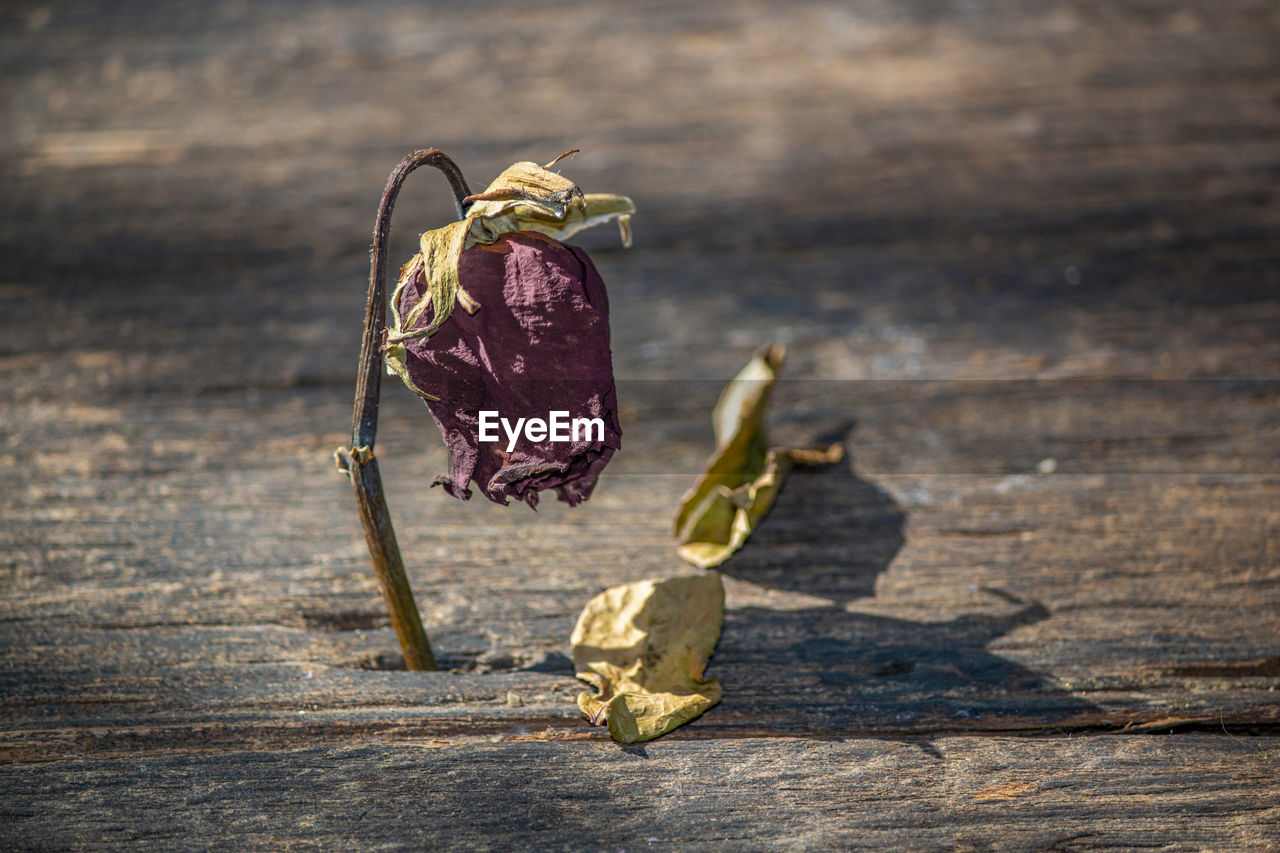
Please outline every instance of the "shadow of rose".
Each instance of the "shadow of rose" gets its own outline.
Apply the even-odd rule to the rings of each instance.
[[[952,729],[1017,729],[1030,725],[1066,727],[1092,709],[1049,679],[986,648],[1015,629],[1047,619],[1050,613],[1037,602],[1024,602],[999,589],[986,589],[992,606],[937,621],[917,621],[850,611],[849,604],[874,595],[876,578],[887,570],[904,543],[905,512],[889,494],[855,474],[849,462],[826,469],[794,471],[772,511],[745,548],[720,568],[725,575],[767,589],[826,599],[830,604],[802,604],[795,609],[731,605],[726,614],[724,630],[710,672],[720,678],[726,692],[717,722],[801,731],[924,731]]]

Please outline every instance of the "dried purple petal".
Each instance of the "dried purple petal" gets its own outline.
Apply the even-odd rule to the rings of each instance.
[[[560,499],[574,505],[589,497],[600,473],[621,443],[609,342],[608,303],[603,281],[585,252],[539,233],[524,231],[500,235],[494,243],[472,246],[461,253],[457,269],[460,286],[479,307],[473,313],[455,312],[428,338],[404,339],[404,367],[412,386],[422,394],[451,453],[450,473],[434,481],[455,497],[469,500],[472,479],[490,500],[506,505],[510,496],[536,507],[539,490],[555,489]],[[584,431],[568,442],[530,441],[522,434],[508,453],[508,435],[499,427],[497,442],[479,442],[479,412],[495,411],[513,425],[521,418],[547,419],[553,412],[567,412],[568,419],[601,419],[604,431]],[[404,316],[427,295],[428,284],[422,263],[409,270],[395,298],[398,315]],[[429,304],[416,325],[429,325],[434,315]]]

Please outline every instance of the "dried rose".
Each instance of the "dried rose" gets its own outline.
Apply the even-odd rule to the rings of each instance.
[[[597,270],[582,250],[559,241],[589,226],[616,219],[629,246],[628,222],[635,206],[624,196],[582,193],[574,183],[533,163],[517,163],[502,173],[484,192],[471,197],[464,219],[422,235],[419,252],[404,267],[391,300],[392,325],[387,335],[386,367],[426,401],[451,453],[450,473],[435,480],[453,496],[469,500],[473,478],[489,500],[506,505],[510,496],[536,507],[539,490],[553,489],[571,506],[589,497],[600,473],[621,443],[610,351],[607,294]],[[566,429],[567,441],[540,440],[536,431],[511,440],[510,425],[537,419],[546,424],[557,411],[577,429]],[[481,441],[481,412],[495,412],[508,426],[489,432],[497,441]]]

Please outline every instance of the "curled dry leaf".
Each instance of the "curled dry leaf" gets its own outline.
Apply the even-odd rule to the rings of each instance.
[[[825,449],[769,448],[764,423],[769,396],[785,358],[785,349],[780,343],[763,347],[725,388],[712,414],[717,448],[694,487],[682,498],[674,524],[681,557],[697,567],[710,568],[721,564],[742,546],[772,506],[792,466],[832,464],[843,458],[844,448],[836,443]]]
[[[596,688],[596,694],[582,692],[577,706],[594,725],[606,724],[615,741],[629,743],[651,740],[699,716],[722,698],[717,679],[703,680],[704,670],[719,638],[723,620],[724,590],[720,574],[707,573],[660,580],[648,580],[612,587],[594,598],[581,613],[571,639],[576,675]]]

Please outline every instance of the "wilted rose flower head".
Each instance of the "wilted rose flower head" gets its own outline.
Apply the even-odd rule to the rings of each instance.
[[[420,250],[404,267],[390,302],[392,318],[385,355],[386,368],[425,400],[451,454],[450,472],[434,481],[458,499],[469,499],[472,479],[491,501],[507,505],[510,496],[536,507],[539,490],[551,488],[571,506],[589,497],[600,473],[621,443],[610,351],[607,296],[601,278],[584,251],[559,241],[591,225],[617,219],[627,246],[633,203],[624,196],[582,193],[574,183],[529,161],[508,167],[484,192],[471,197],[464,219],[421,235]],[[513,427],[522,419],[548,420],[552,413],[563,412],[567,421],[600,419],[604,427],[569,432],[569,441],[530,441],[522,432],[509,452],[509,435],[501,425],[489,431],[498,441],[480,442],[480,412],[494,412]]]

